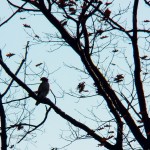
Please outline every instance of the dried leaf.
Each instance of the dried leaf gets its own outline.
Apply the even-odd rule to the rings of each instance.
[[[14,145],[12,145],[11,144],[10,149],[14,148]]]
[[[115,66],[117,64],[112,63],[110,64]]]
[[[143,75],[147,75],[148,73],[149,72],[144,72]]]
[[[76,9],[72,7],[69,7],[70,14],[72,14],[72,15],[76,13]]]
[[[111,2],[106,2],[105,5],[107,6],[113,3]]]
[[[119,51],[116,49],[115,49],[111,52],[115,52],[114,53]]]
[[[27,19],[24,17],[20,17],[21,20]]]
[[[44,63],[39,63],[35,65],[37,67],[43,64]]]
[[[34,36],[39,39],[40,37],[37,35]]]
[[[67,6],[65,2],[65,0],[59,0],[58,5],[59,3],[59,7],[63,8],[63,7]]]
[[[103,36],[101,37],[99,38],[101,39],[108,38],[108,36]]]
[[[103,127],[111,127],[111,125],[106,125]]]
[[[150,22],[150,20],[144,20],[144,22]]]
[[[145,55],[139,58],[143,59],[141,60],[147,60],[145,59],[149,56]]]
[[[116,83],[123,81],[124,77],[123,74],[118,74],[114,79],[114,81],[118,82]]]
[[[15,55],[14,53],[9,53],[5,55],[10,58],[11,57]]]
[[[118,74],[116,77],[119,79],[123,79],[124,78],[123,74]]]
[[[98,35],[99,34],[102,34],[104,31],[101,29],[97,30]]]
[[[27,28],[31,28],[31,26],[27,24],[23,24],[24,27]]]

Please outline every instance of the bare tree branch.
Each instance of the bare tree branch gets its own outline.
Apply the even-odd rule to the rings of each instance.
[[[7,150],[7,141],[6,126],[6,119],[5,112],[2,102],[2,96],[0,93],[0,111],[1,125],[1,146],[2,150]]]
[[[28,3],[26,2],[15,11],[17,12],[15,12],[8,18],[0,24],[0,27],[5,24],[11,19],[19,12],[20,12],[20,10]]]

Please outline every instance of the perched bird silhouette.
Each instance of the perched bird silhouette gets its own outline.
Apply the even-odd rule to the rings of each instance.
[[[37,93],[37,95],[39,98],[41,100],[45,98],[47,97],[45,96],[47,96],[49,92],[50,86],[48,82],[48,79],[45,77],[43,77],[40,79],[42,82],[39,86]],[[35,105],[38,105],[40,102],[37,101]]]

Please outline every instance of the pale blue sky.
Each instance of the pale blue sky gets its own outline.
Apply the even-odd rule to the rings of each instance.
[[[71,91],[76,92],[76,87],[79,82],[86,80],[87,85],[86,88],[90,90],[90,85],[92,85],[92,80],[86,78],[87,76],[73,69],[64,66],[64,64],[72,65],[76,67],[83,68],[79,58],[76,53],[72,51],[72,49],[65,47],[51,53],[49,51],[53,48],[48,44],[44,43],[31,46],[29,52],[27,63],[31,62],[30,66],[35,72],[39,72],[41,70],[34,65],[45,62],[49,70],[49,74],[53,72],[55,73],[49,75],[49,83],[50,81],[52,91],[57,95],[55,96],[61,96],[63,92],[59,86],[63,88],[67,92]],[[22,60],[21,56],[24,55],[24,48],[28,40],[32,42],[32,38],[26,33],[33,34],[32,29],[23,28],[23,24],[29,24],[33,28],[35,33],[41,37],[45,36],[44,33],[53,33],[56,31],[50,24],[47,20],[40,15],[36,16],[30,15],[26,13],[20,13],[12,19],[5,25],[0,28],[0,48],[2,49],[3,57],[5,61],[12,71],[15,72],[19,62]],[[32,140],[34,141],[24,141],[16,146],[16,150],[42,150],[40,149],[48,150],[52,147],[57,147],[59,148],[68,143],[59,136],[63,133],[61,130],[65,130],[68,135],[68,126],[66,121],[59,116],[52,110],[50,113],[48,118],[42,128],[43,132],[39,131],[33,132],[38,136]],[[97,97],[86,99],[76,99],[70,96],[65,95],[65,97],[57,99],[57,105],[64,111],[87,125],[92,128],[97,128],[95,122],[85,118],[77,112],[77,110],[83,114],[87,116],[91,115],[91,110],[100,115],[103,121],[104,120],[111,117],[108,115],[102,115],[100,114],[107,112],[105,105],[102,106],[101,111],[95,106],[102,102],[101,98]],[[75,150],[80,149],[93,150],[97,150],[99,149],[104,150],[104,148],[97,147],[98,142],[90,139],[85,140],[80,140],[63,149],[68,150]],[[43,118],[45,110],[45,105],[40,105],[35,108],[35,101],[31,98],[28,105],[35,109],[33,116],[33,123]],[[0,17],[2,21],[12,14],[12,10],[7,4],[5,0],[0,0]],[[38,76],[37,78],[31,78],[27,80],[27,83],[40,83]],[[10,52],[17,54],[10,59],[9,59],[4,56]],[[140,17],[142,21],[149,18],[146,17],[141,13]],[[37,90],[38,85],[33,86],[29,86],[33,91]],[[54,101],[54,98],[51,93],[47,96]],[[5,74],[3,71],[1,74],[1,78],[6,78]],[[0,92],[3,92],[4,87],[0,86]],[[18,19],[21,17],[25,17],[28,19],[22,20]],[[19,99],[21,97],[19,91],[17,95]],[[124,0],[119,3],[126,5]],[[20,73],[19,77],[21,80],[23,76]],[[117,9],[117,6],[113,7],[114,11]],[[118,56],[117,62],[121,60]],[[124,64],[119,64],[120,66],[124,66]],[[59,71],[54,72],[57,68]],[[131,53],[127,51],[127,55]],[[90,93],[94,92],[94,88]],[[128,16],[125,17],[130,20]],[[129,58],[132,57],[130,54]],[[141,8],[140,12],[143,10]],[[115,130],[115,126],[113,129]],[[144,11],[148,12],[147,10]]]

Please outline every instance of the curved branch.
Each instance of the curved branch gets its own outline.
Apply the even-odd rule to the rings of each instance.
[[[39,10],[31,9],[24,8],[22,7],[20,11],[22,10],[29,11],[39,12]],[[20,6],[13,4],[11,1],[7,0],[8,3],[14,7],[19,9],[20,7]],[[33,1],[34,2],[30,1],[31,4],[33,5],[37,5],[37,3]],[[25,0],[27,1],[24,0],[26,2],[24,3],[29,3],[29,1]],[[22,1],[23,1],[23,0],[22,0]]]
[[[19,143],[29,134],[38,128],[42,125],[43,125],[46,120],[48,116],[49,111],[50,113],[51,108],[51,107],[46,111],[44,119],[37,125],[35,126],[34,124],[34,129],[31,130],[26,132],[26,134],[17,142]],[[19,125],[23,126],[25,124],[21,123]],[[29,126],[31,126],[30,124]],[[32,126],[33,126],[33,125],[32,124]]]
[[[1,127],[1,146],[2,150],[7,150],[7,141],[6,126],[6,118],[4,108],[2,102],[2,96],[0,93],[0,113]]]
[[[13,79],[12,79],[4,93],[2,95],[3,97],[6,93],[7,95],[7,93],[9,90],[14,81]],[[23,59],[20,65],[15,74],[17,77],[17,75],[19,72],[21,68],[25,61],[24,59]]]
[[[138,97],[139,104],[140,110],[141,113],[142,111],[142,120],[144,124],[146,134],[148,138],[150,144],[150,135],[146,133],[150,133],[150,120],[148,116],[146,105],[146,102],[144,92],[143,86],[141,78],[141,65],[139,52],[138,43],[138,35],[137,28],[138,30],[137,21],[137,15],[139,0],[135,0],[134,2],[133,13],[133,36],[131,40],[132,40],[133,48],[133,55],[135,67],[134,74],[135,80],[135,84]]]
[[[144,0],[147,5],[150,6],[150,1]]]
[[[25,57],[24,58],[20,64],[20,65],[17,70],[15,74],[16,77],[17,75],[25,62],[27,58],[27,52],[29,45],[29,41],[28,41],[25,49],[26,49],[25,53]],[[2,95],[2,98],[6,93],[7,95],[7,91],[8,92],[10,88],[13,83],[14,80],[12,79],[10,83],[5,91]]]
[[[16,12],[15,12],[7,19],[2,23],[1,22],[0,27],[6,23],[15,15],[22,10],[22,9],[27,3],[26,1],[23,5],[18,7],[18,11],[17,9]]]
[[[112,149],[114,149],[114,145],[113,145],[108,142],[103,140],[103,137],[100,136],[94,132],[95,131],[91,129],[84,124],[76,120],[70,116],[68,115],[59,108],[50,100],[46,98],[41,101],[30,88],[14,75],[3,61],[0,58],[0,63],[3,68],[9,76],[10,76],[23,88],[28,92],[30,96],[36,100],[40,101],[41,103],[46,104],[52,107],[56,113],[60,115],[63,118],[71,123],[75,126],[80,128],[86,132],[87,132],[87,134],[91,135],[93,138],[99,142],[103,143],[106,148],[114,150]]]
[[[120,113],[121,114],[128,125],[133,134],[142,147],[148,147],[148,142],[147,142],[145,137],[144,137],[139,129],[135,123],[129,112],[127,110],[118,98],[117,96],[106,80],[105,78],[98,69],[93,63],[90,57],[88,56],[84,56],[84,53],[81,57],[82,60],[85,65],[87,70],[88,70],[96,84],[96,85],[98,88],[99,92],[101,92],[107,103],[110,109],[117,120],[119,124],[119,118],[117,116],[117,111],[116,113],[112,105],[116,106],[115,107]],[[111,104],[112,103],[114,104]]]

